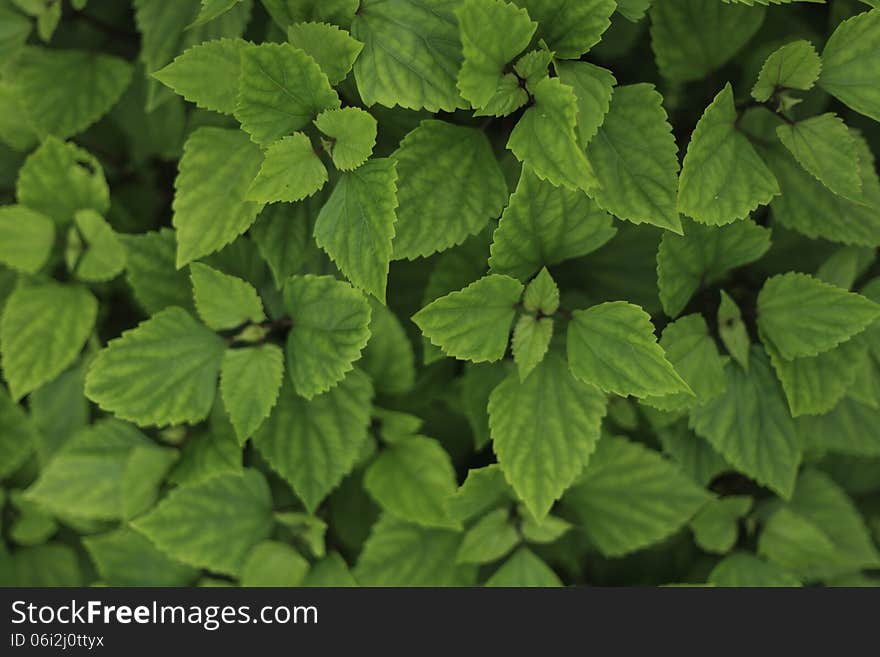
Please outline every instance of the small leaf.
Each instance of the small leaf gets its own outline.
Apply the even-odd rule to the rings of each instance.
[[[538,318],[528,315],[523,315],[518,321],[513,332],[512,345],[512,353],[522,382],[529,374],[543,359],[548,350],[553,333],[553,319],[548,317]]]
[[[317,22],[299,22],[288,26],[287,33],[289,42],[312,57],[327,76],[331,85],[336,85],[346,78],[363,48],[363,44],[350,36],[348,32],[332,24]]]
[[[53,221],[41,213],[20,205],[0,206],[0,263],[21,272],[33,274],[40,270],[49,258],[53,245],[55,234]]]
[[[546,268],[542,268],[531,282],[527,286],[523,295],[523,306],[526,311],[534,313],[539,311],[546,316],[553,315],[559,307],[560,295],[558,287]]]
[[[265,318],[261,301],[256,291],[249,283],[235,276],[231,276],[199,262],[190,264],[190,269],[195,303],[199,316],[208,327],[217,330],[233,329],[247,322],[262,322]]]
[[[739,308],[730,296],[722,289],[717,321],[719,336],[731,357],[743,368],[748,371],[751,342]]]
[[[360,108],[352,107],[348,107],[340,109],[322,111],[315,121],[316,127],[325,135],[331,138],[330,154],[335,165],[339,170],[348,171],[357,168],[363,164],[371,154],[376,143],[377,127],[377,122],[370,114]]]
[[[270,145],[267,150],[259,171],[245,194],[246,200],[260,203],[291,202],[300,201],[318,192],[329,179],[326,168],[315,151],[309,138],[300,131],[292,135],[281,138]]]
[[[208,22],[213,20],[227,12],[243,0],[201,0],[201,8],[194,22],[189,27],[191,28]]]
[[[544,40],[560,59],[577,59],[600,41],[601,36],[610,25],[610,18],[616,8],[616,3],[611,0],[580,0],[574,3],[567,0],[515,0],[516,3],[526,8],[530,17],[540,24],[536,37]]]
[[[277,400],[283,379],[284,368],[283,364],[284,358],[283,351],[275,345],[268,344],[257,347],[238,349],[229,349],[225,352],[221,370],[220,389],[224,403],[240,443],[244,443],[246,439],[254,434],[269,415]]]
[[[738,534],[738,519],[748,513],[752,506],[753,498],[746,496],[731,496],[711,501],[702,508],[691,521],[690,525],[697,543],[704,551],[723,554],[731,550],[735,544]]]
[[[198,571],[171,558],[159,550],[143,535],[129,528],[121,528],[105,533],[84,537],[83,545],[94,563],[102,581],[111,586],[135,586],[139,587],[158,586],[186,586],[191,584],[198,575]]]
[[[510,510],[501,508],[488,513],[466,532],[456,558],[457,563],[485,564],[498,560],[512,550],[521,540],[516,528],[511,521]]]
[[[726,587],[800,587],[801,583],[794,575],[749,553],[743,552],[735,552],[718,563],[709,575],[709,581],[717,586]]]
[[[13,401],[4,389],[0,389],[0,478],[4,479],[13,473],[24,464],[39,442],[39,436],[33,422],[21,406]]]
[[[578,109],[577,128],[580,146],[584,149],[596,134],[610,108],[613,91],[617,81],[609,70],[587,62],[556,62],[556,70],[561,81],[566,85],[572,87],[576,96]]]
[[[449,517],[462,522],[470,520],[492,508],[504,505],[509,505],[515,498],[515,494],[507,483],[499,465],[494,464],[469,470],[464,482],[453,495],[446,498],[445,505]]]
[[[806,91],[812,88],[819,77],[822,67],[822,62],[812,44],[806,40],[799,40],[785,45],[774,51],[766,60],[759,74],[758,79],[751,92],[754,99],[760,102],[765,102],[781,89],[795,89]]]
[[[257,544],[249,553],[241,568],[240,583],[242,587],[295,587],[300,586],[306,576],[310,566],[308,561],[295,550],[287,544],[271,540],[266,540]]]
[[[105,282],[114,278],[125,269],[127,258],[125,247],[119,237],[106,220],[93,210],[79,210],[75,215],[75,224],[79,235],[83,237],[85,250],[81,252],[75,264],[75,273],[78,279],[87,282]]]
[[[505,561],[485,583],[487,587],[533,587],[546,588],[563,586],[562,582],[549,566],[526,547],[520,547],[514,554]]]

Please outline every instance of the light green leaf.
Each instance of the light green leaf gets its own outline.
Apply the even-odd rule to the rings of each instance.
[[[747,329],[742,319],[740,309],[729,295],[722,289],[717,322],[719,336],[731,357],[748,372],[751,342]]]
[[[257,347],[238,349],[228,349],[224,355],[221,371],[220,389],[225,406],[240,443],[255,433],[269,415],[277,400],[283,379],[284,367],[284,357],[282,349],[275,345],[268,344]]]
[[[558,287],[546,268],[542,268],[527,286],[522,298],[524,310],[533,314],[539,312],[545,316],[553,315],[559,307],[560,295]]]
[[[558,540],[573,527],[570,523],[560,518],[553,516],[548,516],[542,521],[537,521],[525,507],[520,507],[519,511],[522,517],[522,521],[520,525],[520,529],[523,539],[531,543],[546,544],[552,543]]]
[[[4,479],[13,473],[24,464],[35,448],[40,438],[30,417],[25,413],[23,408],[12,400],[4,388],[0,388],[0,479]]]
[[[287,29],[288,40],[294,46],[302,50],[314,59],[327,76],[331,85],[336,85],[345,79],[363,48],[363,44],[350,36],[348,32],[332,24],[317,22],[301,22],[290,25]]]
[[[180,458],[170,473],[168,479],[175,484],[187,484],[196,483],[220,474],[239,474],[243,471],[242,460],[242,446],[239,442],[221,400],[217,399],[211,413],[207,430],[187,438],[182,446]]]
[[[20,101],[27,110],[29,125],[42,137],[54,135],[63,139],[80,133],[105,115],[123,94],[131,79],[131,66],[125,60],[101,53],[73,50],[48,49],[37,47],[25,47],[5,74],[11,82]]]
[[[761,347],[756,345],[751,350],[748,372],[734,363],[726,364],[727,386],[723,395],[691,411],[690,424],[694,431],[709,441],[727,461],[740,471],[787,499],[791,496],[801,458],[801,448],[796,429],[785,402],[782,390],[771,369],[769,361]]]
[[[398,187],[399,208],[394,245],[394,259],[412,259],[448,249],[480,231],[489,220],[499,216],[507,201],[507,185],[487,137],[480,130],[429,119],[407,135],[392,156],[398,163],[399,182]]]
[[[419,311],[412,318],[424,335],[449,356],[475,362],[500,360],[506,351],[510,329],[524,286],[516,280],[507,276],[492,274],[482,278],[460,291],[451,293],[438,299]]]
[[[242,39],[232,38],[221,38],[196,45],[186,50],[168,65],[152,74],[152,76],[184,98],[202,108],[230,115],[235,111],[235,103],[240,73],[240,59],[242,51],[252,44]]]
[[[287,544],[271,540],[266,540],[257,544],[248,554],[241,569],[240,582],[241,587],[295,587],[300,586],[306,576],[310,566],[308,561],[295,550]]]
[[[364,49],[354,65],[355,77],[360,95],[367,107],[377,103],[389,107],[399,106],[403,108],[450,111],[466,106],[456,87],[457,74],[462,62],[462,57],[458,26],[454,11],[460,0],[362,0],[352,24],[352,36],[364,43]]]
[[[683,223],[684,235],[675,235],[665,230],[663,234],[657,256],[657,268],[660,299],[665,312],[671,317],[677,316],[686,306],[693,295],[702,286],[710,285],[721,279],[728,271],[760,259],[771,246],[771,231],[748,219],[721,227],[708,226],[685,219]]]
[[[109,191],[100,163],[86,151],[72,144],[48,136],[26,160],[19,171],[16,187],[16,195],[18,203],[52,218],[57,224],[62,225],[72,222],[76,211],[83,209],[92,209],[102,215],[110,208]]]
[[[280,201],[291,202],[299,201],[318,192],[329,179],[326,168],[315,151],[310,140],[305,134],[299,132],[274,142],[267,150],[258,174],[251,184],[245,196],[246,200],[261,203],[272,203]]]
[[[321,502],[353,468],[367,439],[373,390],[368,377],[356,369],[330,391],[307,400],[295,394],[288,382],[283,383],[277,403],[270,416],[253,437],[254,444],[272,467],[290,484],[309,512],[313,512]]]
[[[512,556],[505,561],[485,583],[486,587],[536,587],[540,588],[561,587],[562,582],[549,566],[526,547],[520,547]]]
[[[567,371],[564,359],[551,352],[524,382],[513,372],[491,393],[488,406],[490,429],[495,453],[506,479],[538,520],[545,518],[553,504],[576,479],[590,459],[600,435],[600,425],[606,411],[606,397],[593,386],[579,382]]]
[[[369,113],[357,107],[348,107],[340,109],[325,110],[315,120],[316,127],[330,139],[329,151],[335,166],[342,171],[349,171],[360,167],[370,156],[376,143],[377,129],[377,122]]]
[[[484,108],[488,106],[501,82],[505,66],[528,46],[537,27],[526,11],[502,0],[464,0],[456,10],[461,38],[464,61],[458,74],[457,86],[463,98],[468,101],[476,108]],[[491,25],[492,30],[485,29]]]
[[[563,83],[573,88],[578,105],[577,128],[580,146],[585,149],[597,132],[609,110],[616,80],[610,70],[585,62],[564,61],[556,63],[557,74]]]
[[[660,396],[645,397],[644,402],[659,409],[669,411],[692,407],[707,402],[721,394],[726,385],[724,365],[704,319],[701,314],[692,314],[680,318],[664,328],[659,344],[666,354],[668,360],[694,393],[694,395],[682,392]]]
[[[470,520],[490,509],[503,505],[508,506],[515,498],[515,494],[507,483],[499,465],[494,464],[480,468],[469,470],[466,479],[456,492],[445,500],[445,505],[449,518],[463,522]]]
[[[638,306],[622,301],[599,304],[586,310],[575,311],[568,328],[567,342],[568,362],[574,376],[605,391],[623,396],[630,395],[642,397],[683,392],[691,393],[689,386],[676,372],[665,356],[664,350],[657,343],[649,315]]]
[[[575,132],[578,110],[577,99],[572,88],[565,85],[557,78],[548,77],[536,84],[533,93],[534,105],[526,110],[511,133],[507,146],[519,161],[531,167],[540,179],[549,181],[553,185],[591,192],[597,185],[596,175],[580,146]]]
[[[750,496],[731,496],[714,500],[706,504],[695,516],[690,523],[697,545],[702,549],[708,552],[723,554],[730,551],[735,545],[738,534],[738,520],[750,511],[753,501]]]
[[[0,353],[4,378],[8,384],[12,398],[16,401],[54,379],[75,361],[92,331],[97,317],[98,302],[87,288],[77,285],[62,284],[49,280],[44,282],[20,282],[6,301],[0,320]]]
[[[200,318],[207,326],[215,330],[233,329],[249,321],[257,323],[266,319],[260,298],[251,284],[235,276],[231,276],[200,262],[190,264],[190,271],[196,308]]]
[[[160,447],[130,425],[113,419],[107,419],[79,431],[66,442],[42,471],[38,479],[27,489],[26,499],[35,502],[56,515],[68,514],[80,518],[106,520],[131,518],[146,510],[155,502],[161,481],[177,456],[175,451]]]
[[[523,315],[517,322],[513,333],[512,344],[513,357],[518,369],[520,380],[524,381],[532,371],[543,359],[549,347],[553,334],[553,319],[549,317],[538,318],[528,315]]]
[[[279,203],[265,207],[251,229],[250,233],[261,255],[271,269],[276,289],[281,289],[285,280],[294,274],[306,271],[322,254],[312,238],[313,228],[316,218],[326,199],[325,194],[318,194],[295,204]]]
[[[92,209],[79,210],[75,215],[76,232],[70,232],[68,239],[68,255],[76,255],[71,269],[79,280],[90,282],[105,282],[114,278],[125,269],[127,258],[125,247],[119,237],[106,220]],[[80,247],[71,251],[71,235],[76,235],[75,243]]]
[[[491,512],[482,517],[475,525],[466,532],[456,557],[457,563],[486,564],[500,559],[514,548],[520,541],[520,536],[516,528],[512,523],[510,510],[502,508]]]
[[[194,22],[189,27],[195,27],[213,20],[232,9],[238,3],[243,0],[201,0],[201,8]]]
[[[603,211],[584,192],[565,189],[541,180],[527,167],[523,167],[517,187],[493,235],[489,264],[494,272],[505,274],[524,280],[542,267],[551,265],[592,252],[612,238],[617,233],[611,217]]]
[[[781,89],[796,89],[805,91],[811,89],[819,77],[822,67],[822,62],[813,45],[808,40],[799,40],[785,45],[774,51],[766,60],[759,74],[758,79],[751,92],[753,98],[760,102],[765,102]]]
[[[760,27],[764,19],[765,9],[726,5],[716,0],[677,0],[673,2],[654,2],[650,8],[651,26],[651,40],[658,67],[665,78],[678,83],[703,79],[711,72],[719,69],[726,63],[747,43]]]
[[[815,356],[834,347],[861,332],[880,316],[880,305],[862,296],[825,283],[806,274],[791,272],[768,278],[758,296],[758,326],[762,336],[769,341],[781,357],[788,360],[808,356]]]
[[[436,587],[473,585],[475,577],[474,566],[456,564],[455,559],[462,540],[462,534],[453,530],[437,528],[426,528],[397,519],[385,514],[373,527],[370,535],[365,544],[353,573],[356,579],[362,586],[375,587],[400,586],[423,586]]]
[[[678,210],[701,223],[715,226],[727,224],[746,217],[760,205],[768,203],[781,192],[776,178],[763,162],[745,135],[736,128],[737,116],[732,87],[728,83],[707,108],[698,123],[692,135],[683,164],[679,183],[678,198]]]
[[[177,268],[182,267],[192,261],[219,250],[234,240],[251,226],[260,210],[261,205],[246,200],[246,192],[258,171],[263,157],[260,149],[239,130],[203,127],[193,132],[185,144],[175,184],[173,225],[177,230]]]
[[[214,400],[225,344],[221,338],[196,321],[184,309],[169,307],[113,340],[97,356],[90,367],[86,381],[86,396],[105,410],[142,426],[155,425],[159,426],[199,422],[208,416]]]
[[[875,9],[857,15],[839,24],[828,40],[822,53],[822,71],[819,81],[819,86],[856,111],[880,122],[880,10]]]
[[[369,338],[370,306],[363,294],[346,283],[328,276],[292,276],[284,285],[284,305],[292,319],[293,325],[288,334],[286,346],[286,357],[289,376],[298,394],[309,399],[332,388],[352,369],[354,361],[358,359]]]
[[[612,0],[579,0],[575,3],[568,0],[514,0],[518,4],[526,8],[531,18],[540,24],[536,37],[544,40],[560,59],[577,59],[600,41],[602,35],[610,25],[610,18],[616,8],[616,3]]]
[[[800,587],[801,583],[794,575],[749,553],[741,552],[735,552],[718,563],[709,575],[709,582],[721,587]]]
[[[343,587],[354,587],[358,586],[345,561],[337,552],[332,552],[323,559],[313,564],[301,586],[306,587],[332,587],[336,588]]]
[[[340,269],[352,282],[384,303],[395,228],[397,200],[396,190],[397,176],[396,162],[392,157],[372,160],[353,171],[342,173],[332,193],[317,217],[314,232],[316,243],[327,252]]]
[[[220,573],[235,576],[239,575],[251,549],[270,534],[272,527],[272,501],[269,488],[263,476],[255,470],[248,469],[241,475],[220,475],[196,484],[176,488],[148,513],[132,523],[134,528],[143,534],[162,551],[181,562]]]
[[[615,216],[637,224],[648,223],[682,234],[681,224],[676,205],[678,163],[677,148],[663,104],[663,97],[649,83],[616,87],[607,114],[595,137],[589,143],[586,154],[594,169],[598,184],[593,196],[598,205]]]
[[[624,555],[668,537],[684,525],[707,500],[707,493],[658,453],[622,438],[606,437],[599,444],[584,473],[565,495],[562,502],[563,508],[572,516],[603,555],[611,557]]]
[[[456,491],[455,472],[449,455],[436,440],[422,436],[413,436],[399,440],[385,448],[367,469],[364,479],[364,488],[387,513],[403,520],[428,527],[457,527],[458,523],[447,516],[444,501]]]
[[[194,310],[191,280],[188,270],[178,270],[175,265],[176,249],[175,232],[167,227],[157,231],[135,234],[120,235],[127,252],[126,281],[131,288],[135,299],[148,314],[154,314],[170,306],[178,306],[188,310]]]
[[[36,273],[47,261],[52,250],[55,234],[53,221],[41,213],[20,205],[0,206],[0,263],[23,273]]]
[[[371,378],[378,393],[392,395],[401,395],[411,390],[416,380],[415,357],[412,344],[399,318],[390,309],[371,298],[370,339],[358,364]]]
[[[340,107],[340,101],[325,75],[316,62],[303,51],[289,44],[265,43],[242,50],[241,55],[241,74],[235,114],[244,129],[256,143],[267,145],[284,136],[307,126],[323,110]]]
[[[194,569],[170,558],[159,550],[142,535],[131,529],[124,527],[105,533],[84,537],[83,545],[94,563],[103,582],[110,586],[129,586],[138,587],[161,586],[186,586],[191,584],[199,573]]]
[[[841,119],[831,112],[791,124],[780,125],[777,129],[777,134],[780,140],[802,166],[835,194],[856,200],[861,199],[862,187],[858,154],[855,139]]]

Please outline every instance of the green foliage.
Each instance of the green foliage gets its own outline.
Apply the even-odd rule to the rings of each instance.
[[[880,174],[880,7],[877,2],[755,0],[55,0],[0,1],[0,586],[532,586],[591,585],[833,586],[870,584],[880,566],[877,496],[880,486]]]

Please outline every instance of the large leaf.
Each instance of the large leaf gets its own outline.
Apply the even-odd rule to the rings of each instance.
[[[503,175],[485,135],[478,130],[433,120],[423,122],[404,138],[392,157],[397,161],[399,206],[393,257],[411,259],[447,249],[462,242],[468,237],[479,232],[489,220],[499,216],[506,202],[507,190]]]
[[[0,320],[0,355],[3,373],[13,399],[17,400],[54,379],[74,362],[93,330],[98,310],[98,302],[88,289],[78,285],[62,284],[52,281],[19,284],[6,301]]]
[[[272,528],[272,501],[269,488],[263,476],[255,470],[248,469],[242,475],[220,475],[196,484],[178,487],[148,513],[132,523],[135,529],[143,534],[162,551],[181,562],[220,573],[235,576],[239,574],[249,551],[262,540],[268,537]]]
[[[516,3],[526,8],[531,18],[539,23],[537,37],[544,40],[560,59],[578,59],[598,42],[605,31],[610,25],[610,18],[616,8],[616,3],[611,0],[515,0]]]
[[[367,436],[373,390],[368,377],[357,369],[331,390],[308,400],[296,395],[289,383],[283,383],[275,409],[253,437],[254,444],[272,467],[286,479],[311,513],[353,467],[364,446]]]
[[[574,518],[597,548],[606,556],[620,556],[654,543],[672,534],[685,524],[707,500],[707,494],[675,466],[650,449],[621,438],[607,437],[600,442],[584,474],[568,491],[562,501],[563,509]]]
[[[819,85],[851,108],[880,122],[880,10],[874,9],[851,18],[841,23],[828,40],[822,53],[822,69]]]
[[[111,341],[92,363],[86,379],[86,395],[102,408],[123,419],[132,421],[142,426],[200,422],[208,416],[214,400],[225,344],[221,338],[196,321],[184,310],[171,306]]]
[[[553,504],[576,479],[590,459],[600,435],[600,425],[606,411],[606,397],[596,388],[577,380],[568,372],[564,359],[551,352],[523,382],[513,371],[491,394],[488,407],[490,430],[496,455],[506,478],[529,509],[539,520],[545,517]]]

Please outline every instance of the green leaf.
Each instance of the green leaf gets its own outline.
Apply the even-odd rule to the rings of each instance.
[[[467,521],[493,508],[503,505],[509,505],[511,501],[515,499],[514,492],[507,483],[498,463],[480,468],[469,470],[464,482],[453,495],[449,496],[445,501],[448,517],[463,522]]]
[[[367,439],[373,390],[368,377],[356,370],[330,391],[307,400],[295,394],[288,382],[283,383],[277,403],[269,417],[253,437],[254,444],[272,468],[288,481],[309,512],[313,512],[321,502],[353,468]]]
[[[632,395],[639,397],[677,393],[691,393],[689,386],[676,372],[665,356],[664,350],[657,343],[649,315],[638,306],[623,301],[603,303],[584,310],[575,311],[568,328],[567,342],[568,362],[574,376],[605,391],[623,396]]]
[[[242,443],[257,431],[269,415],[277,400],[283,379],[284,367],[284,357],[282,349],[275,345],[268,344],[257,347],[238,349],[229,349],[225,352],[221,368],[220,389],[224,403],[240,443]]]
[[[694,393],[694,395],[682,392],[645,398],[644,402],[659,409],[668,411],[692,407],[709,401],[722,393],[726,385],[724,365],[705,321],[701,314],[692,314],[680,318],[664,328],[659,344],[666,354],[668,360]]]
[[[292,202],[299,201],[318,192],[328,180],[327,170],[315,151],[309,138],[304,134],[299,132],[274,142],[267,150],[258,174],[251,184],[245,195],[246,200],[259,203]]]
[[[456,491],[455,472],[449,455],[436,440],[422,436],[413,436],[399,440],[385,448],[367,469],[364,479],[364,488],[385,512],[403,520],[428,527],[457,527],[458,523],[447,517],[444,500]]]
[[[600,425],[606,411],[606,397],[593,386],[578,381],[567,371],[564,359],[551,352],[524,382],[513,372],[491,393],[488,407],[490,428],[495,452],[506,479],[538,520],[545,518],[553,504],[576,479],[590,459],[600,435]]]
[[[235,276],[231,276],[199,262],[190,264],[190,272],[196,309],[202,321],[209,327],[215,330],[233,329],[249,321],[257,323],[266,319],[260,298],[254,288],[247,282]]]
[[[96,567],[102,581],[110,586],[127,586],[138,587],[161,586],[186,586],[191,584],[199,573],[194,569],[170,558],[159,550],[144,536],[129,528],[124,527],[110,532],[84,537],[83,544]]]
[[[516,280],[507,276],[492,274],[482,278],[460,291],[453,292],[434,301],[414,315],[412,319],[431,342],[442,349],[444,353],[455,358],[476,362],[500,360],[506,352],[510,328],[516,312],[516,306],[523,292],[523,285]]]
[[[338,553],[333,552],[323,559],[313,564],[301,587],[354,587],[358,586],[345,561]]]
[[[454,11],[460,0],[362,0],[352,24],[352,36],[364,43],[364,49],[354,65],[355,77],[360,95],[367,107],[377,103],[389,107],[450,111],[466,106],[456,87],[457,75],[462,62],[462,57],[458,26]]]
[[[359,357],[369,338],[370,306],[363,294],[346,283],[328,276],[292,276],[284,285],[284,306],[292,318],[293,325],[288,334],[286,346],[287,369],[297,394],[309,399],[334,387],[353,368],[353,364]]]
[[[475,577],[474,566],[456,564],[455,559],[462,540],[462,533],[448,529],[423,527],[400,520],[385,514],[373,527],[371,533],[364,546],[353,574],[360,585],[370,587],[403,586],[427,586],[432,587],[473,585]]]
[[[526,110],[511,133],[507,145],[519,161],[531,167],[539,178],[556,186],[591,191],[597,186],[596,174],[580,147],[575,130],[577,122],[578,106],[577,99],[572,88],[565,85],[557,78],[546,78],[536,84],[533,93],[534,105]]]
[[[785,124],[777,128],[777,134],[780,140],[802,166],[835,194],[856,200],[861,198],[862,186],[858,154],[855,140],[842,120],[832,113],[828,113],[806,119],[793,124]]]
[[[839,24],[828,40],[822,53],[822,71],[819,81],[819,86],[856,111],[880,122],[880,11],[874,10],[859,14]]]
[[[768,278],[758,296],[758,326],[761,334],[783,358],[789,360],[801,357],[818,355],[849,339],[862,331],[880,316],[880,305],[862,296],[825,283],[806,274],[791,272]]]
[[[215,402],[209,421],[209,426],[205,431],[187,438],[182,446],[180,458],[169,475],[169,481],[180,485],[200,482],[220,474],[241,474],[243,470],[242,461],[242,447],[238,440],[234,429],[219,398]]]
[[[580,145],[584,149],[596,134],[610,108],[613,91],[616,81],[613,74],[607,69],[585,62],[556,62],[557,74],[563,83],[573,88],[577,101],[578,110],[577,129]]]
[[[846,289],[851,289],[858,278],[864,274],[874,261],[874,250],[866,247],[849,246],[838,249],[828,257],[816,271],[815,277],[829,284]]]
[[[518,4],[526,8],[530,17],[539,23],[537,38],[544,40],[560,59],[577,59],[600,41],[601,36],[610,25],[610,18],[616,8],[616,3],[612,0],[580,0],[573,2],[566,0],[514,0]]]
[[[16,185],[16,196],[18,203],[52,218],[57,224],[62,225],[72,222],[77,210],[91,209],[103,215],[110,207],[109,192],[100,163],[86,151],[72,144],[61,141],[49,136],[27,159],[20,169]]]
[[[599,182],[593,196],[599,206],[618,217],[637,224],[648,223],[682,234],[681,224],[676,205],[679,166],[675,141],[664,109],[662,96],[649,83],[616,87],[607,114],[595,137],[589,143],[586,153]]]
[[[241,568],[240,583],[241,587],[295,587],[300,586],[306,576],[310,566],[308,561],[295,550],[287,544],[271,540],[266,540],[257,544],[249,553]]]
[[[731,362],[726,365],[727,387],[722,395],[692,411],[689,423],[695,432],[710,442],[726,460],[737,469],[785,498],[791,497],[801,456],[801,448],[796,429],[785,402],[781,388],[772,371],[767,357],[760,346],[754,346],[751,351],[748,371]]]
[[[0,263],[21,272],[33,274],[40,270],[49,258],[53,245],[55,234],[53,221],[41,213],[20,205],[0,206]]]
[[[679,0],[674,2],[654,2],[650,8],[651,26],[651,40],[657,64],[663,76],[673,82],[679,83],[703,79],[711,72],[719,69],[733,57],[756,33],[764,20],[765,9],[726,5],[716,0]]]
[[[199,422],[208,416],[214,400],[225,344],[221,338],[196,321],[184,309],[169,307],[113,340],[97,356],[90,367],[86,381],[86,396],[108,412],[143,426],[155,425],[159,426]]]
[[[547,316],[553,315],[559,307],[560,295],[558,287],[546,268],[542,268],[535,277],[528,285],[523,295],[523,306],[526,311],[532,313],[538,313]]]
[[[230,115],[234,113],[238,82],[240,75],[240,63],[241,53],[251,44],[243,39],[231,38],[221,38],[196,45],[186,50],[169,64],[151,75],[160,82],[199,107]]]
[[[880,410],[872,407],[853,398],[853,388],[849,395],[845,397],[829,412],[822,415],[799,417],[799,433],[806,448],[865,457],[880,456],[880,433],[876,429],[880,424]]]
[[[0,61],[12,61],[15,54],[19,52],[26,42],[32,29],[31,21],[10,6],[0,6],[0,24],[2,28],[0,32]]]
[[[760,205],[769,203],[781,191],[774,175],[761,159],[745,135],[737,129],[737,117],[732,87],[728,83],[707,108],[697,124],[690,140],[680,176],[678,195],[678,210],[701,223],[717,226],[745,218]]]
[[[520,507],[519,511],[523,518],[520,527],[523,539],[531,543],[546,544],[553,543],[559,539],[571,529],[572,525],[568,522],[560,518],[553,516],[548,516],[542,521],[537,521],[524,507]]]
[[[339,170],[348,171],[358,168],[369,158],[376,143],[377,129],[377,122],[369,113],[357,107],[347,107],[340,109],[326,110],[319,115],[315,121],[316,127],[330,139],[329,151],[334,164]]]
[[[246,200],[247,189],[257,174],[263,157],[259,148],[241,131],[209,127],[202,127],[193,132],[185,144],[175,184],[173,225],[177,230],[177,268],[182,267],[194,260],[217,251],[234,240],[251,226],[260,210],[259,204]]]
[[[523,315],[517,322],[513,333],[512,344],[513,357],[518,369],[520,380],[524,381],[536,366],[540,364],[548,350],[553,334],[553,319],[549,317],[538,318],[528,315]]]
[[[776,50],[766,59],[751,93],[752,97],[759,102],[766,102],[775,94],[782,89],[795,89],[806,91],[812,88],[818,79],[822,68],[822,62],[813,45],[808,40],[799,40],[785,45]]]
[[[549,75],[549,67],[554,60],[554,52],[541,48],[527,52],[516,61],[513,67],[516,75],[524,81],[527,90],[532,90],[536,84]],[[519,80],[516,85],[519,86]]]
[[[687,421],[683,419],[670,426],[658,428],[657,433],[664,452],[670,456],[693,479],[703,486],[707,486],[717,475],[732,469],[717,452],[710,443],[694,434],[687,426]]]
[[[323,21],[348,27],[359,6],[359,0],[262,0],[265,9],[280,28],[285,29],[291,24],[306,21]]]
[[[194,27],[213,20],[232,9],[238,3],[243,0],[201,0],[201,8],[196,19],[189,27]]]
[[[478,130],[435,120],[423,122],[405,137],[392,156],[398,163],[399,182],[398,187],[399,208],[394,245],[394,257],[412,259],[448,249],[482,230],[489,220],[499,216],[507,201],[507,185],[487,137]]]
[[[751,342],[745,325],[742,319],[740,309],[728,294],[722,290],[717,321],[719,337],[730,355],[741,367],[748,371]]]
[[[603,555],[611,557],[624,555],[666,538],[683,526],[707,500],[707,494],[674,465],[663,459],[659,453],[622,438],[606,437],[599,444],[584,473],[565,495],[561,503]]]
[[[78,285],[62,284],[49,280],[44,282],[20,282],[7,300],[0,319],[0,353],[4,378],[7,382],[13,399],[18,400],[54,379],[76,360],[93,329],[98,311],[98,302],[88,289]]]
[[[511,519],[510,510],[501,508],[491,512],[482,517],[475,525],[466,532],[456,557],[457,563],[486,564],[500,559],[517,546],[520,541],[520,536]]]
[[[233,576],[240,574],[251,549],[270,534],[272,527],[272,501],[269,488],[263,476],[255,470],[248,469],[241,475],[220,475],[196,484],[176,488],[147,514],[133,521],[132,526],[144,535],[161,550],[173,558],[189,565]]]
[[[307,126],[323,110],[340,107],[340,101],[325,75],[316,62],[303,51],[289,44],[263,43],[258,46],[245,48],[241,54],[241,75],[235,115],[254,142],[265,146],[284,136]]]
[[[373,299],[371,305],[370,339],[358,364],[371,378],[379,394],[398,395],[406,393],[414,386],[416,377],[415,364],[415,357],[412,344],[401,322],[395,314],[385,306]]]
[[[363,48],[363,44],[350,36],[348,32],[332,24],[317,22],[301,22],[290,25],[287,29],[288,40],[294,46],[302,50],[314,59],[327,76],[331,85],[336,85],[346,78]]]
[[[306,270],[322,253],[312,239],[313,227],[317,216],[325,200],[324,194],[318,194],[295,204],[282,203],[266,206],[251,229],[250,233],[262,257],[268,264],[271,269],[276,288],[281,289],[285,280],[292,275]]]
[[[122,95],[131,80],[131,65],[119,58],[95,52],[25,47],[6,73],[22,105],[26,107],[29,124],[40,137],[54,135],[63,139],[80,133],[106,114]]]
[[[564,189],[541,180],[527,167],[523,167],[517,187],[493,235],[489,264],[494,272],[505,274],[524,280],[542,267],[551,265],[592,252],[611,239],[617,232],[610,217],[582,192]]]
[[[120,421],[108,419],[77,432],[62,447],[26,492],[26,499],[37,503],[54,514],[101,520],[126,519],[136,516],[148,508],[155,502],[161,482],[177,455],[173,450],[159,447],[136,429]]]
[[[396,162],[392,157],[372,160],[353,171],[342,173],[332,193],[317,217],[314,232],[316,243],[327,252],[340,269],[352,282],[384,303],[395,228],[397,200],[396,190],[397,176]]]
[[[753,501],[750,496],[732,496],[710,501],[704,506],[691,521],[690,526],[694,534],[695,540],[698,546],[705,551],[722,554],[729,552],[735,546],[738,535],[738,520],[750,511]]]
[[[801,583],[795,576],[749,553],[741,552],[735,552],[718,563],[709,575],[709,582],[722,587],[800,587]]]
[[[76,587],[85,585],[85,578],[80,567],[78,553],[71,547],[56,542],[17,550],[14,554],[0,556],[0,581],[4,586],[35,587]]]
[[[486,587],[532,587],[545,588],[563,586],[562,582],[549,566],[526,547],[520,547],[512,556],[505,561],[485,583]]]
[[[504,73],[504,67],[528,46],[537,27],[526,11],[501,0],[464,0],[456,10],[462,43],[463,61],[458,77],[457,86],[463,98],[477,108],[485,108],[495,95]],[[486,26],[493,26],[487,31]]]
[[[36,430],[34,424],[22,408],[10,398],[5,389],[0,388],[0,479],[4,479],[13,473],[24,464],[33,451],[39,439],[39,435]]]
[[[685,219],[683,223],[684,234],[680,236],[664,231],[657,256],[657,268],[660,299],[667,316],[674,317],[681,313],[693,295],[702,286],[710,285],[721,279],[728,271],[760,259],[771,246],[771,231],[747,219],[721,227],[708,226]]]
[[[132,291],[135,299],[148,314],[154,314],[170,306],[178,306],[188,310],[194,310],[191,280],[188,270],[178,270],[175,265],[176,247],[175,232],[167,227],[157,231],[120,236],[127,252],[126,280]]]
[[[90,282],[105,282],[113,279],[125,269],[127,257],[125,248],[119,237],[105,219],[93,210],[79,210],[75,215],[76,232],[70,232],[68,239],[68,255],[76,255],[74,266],[69,267],[79,280]],[[70,235],[77,235],[76,244],[81,238],[84,243],[79,245],[82,250],[76,249],[70,251],[71,247]]]

